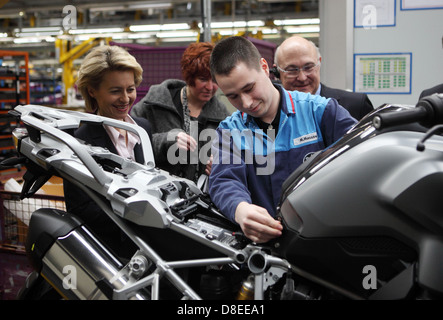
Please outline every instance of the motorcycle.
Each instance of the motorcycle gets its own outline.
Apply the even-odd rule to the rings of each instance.
[[[369,114],[332,146],[311,156],[285,181],[277,215],[284,227],[282,236],[264,244],[253,243],[242,234],[238,226],[227,220],[212,203],[208,195],[192,181],[177,177],[157,168],[146,132],[130,124],[94,115],[33,105],[17,106],[12,112],[26,126],[13,131],[19,157],[2,162],[3,166],[22,164],[27,168],[21,198],[31,197],[53,174],[69,181],[88,194],[135,245],[136,249],[129,258],[120,257],[74,214],[54,209],[39,209],[32,214],[26,245],[27,254],[35,269],[20,296],[23,300],[45,298],[47,293],[55,291],[58,298],[75,299],[155,300],[160,299],[252,299],[259,300],[394,299],[440,299],[443,295],[443,277],[440,271],[443,259],[443,223],[438,193],[442,183],[443,161],[443,94],[423,98],[416,106],[385,104]],[[72,136],[72,132],[85,122],[109,125],[131,131],[140,137],[146,163],[140,164],[127,160],[100,147],[88,145]]]

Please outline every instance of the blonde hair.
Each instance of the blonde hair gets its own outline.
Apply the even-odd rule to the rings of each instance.
[[[78,78],[76,82],[77,87],[85,101],[86,112],[95,112],[98,108],[96,100],[89,95],[88,88],[98,89],[106,72],[111,71],[125,71],[132,70],[134,74],[134,79],[136,87],[138,87],[142,81],[142,77],[143,69],[133,56],[127,52],[123,47],[104,45],[93,48],[86,56],[80,67],[78,74]]]

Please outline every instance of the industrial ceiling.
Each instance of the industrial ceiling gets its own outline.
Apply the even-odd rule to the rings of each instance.
[[[47,60],[56,60],[55,39],[62,38],[71,40],[73,47],[91,37],[111,37],[115,42],[134,43],[152,46],[185,46],[198,40],[207,40],[208,34],[212,35],[212,41],[218,37],[237,34],[243,34],[273,42],[278,44],[292,34],[298,33],[317,42],[319,34],[318,0],[277,1],[273,0],[174,0],[148,1],[134,0],[130,1],[110,0],[103,2],[80,0],[0,0],[0,48],[4,49],[26,51],[30,52],[35,64],[41,59],[43,64],[47,64]],[[205,24],[209,18],[209,25]]]
[[[209,5],[209,18],[212,26],[218,23],[231,23],[231,28],[240,29],[236,31],[256,32],[265,29],[273,29],[272,33],[265,33],[263,37],[280,41],[287,31],[284,25],[275,24],[275,21],[283,21],[290,19],[318,18],[318,0],[279,1],[265,0],[247,0],[243,1],[235,0],[222,1],[194,0],[181,0],[143,1],[137,0],[127,1],[109,0],[104,3],[81,0],[47,0],[43,1],[27,0],[0,0],[0,41],[6,42],[5,38],[11,40],[21,35],[24,28],[28,33],[32,27],[37,31],[52,27],[64,27],[67,23],[71,23],[75,29],[84,30],[102,28],[121,28],[126,32],[131,32],[130,27],[141,25],[158,25],[187,24],[189,30],[202,31],[202,21],[205,17],[205,11]],[[155,45],[171,45],[166,41],[158,41],[158,37],[154,34],[149,34],[144,39],[129,40],[135,42],[155,43]],[[239,25],[235,28],[232,24],[240,22],[246,23],[246,30]],[[251,25],[251,21],[263,21],[261,26]],[[316,37],[315,32],[308,32],[310,37]],[[23,41],[9,42],[16,44],[23,44]],[[220,31],[214,28],[213,34]],[[77,19],[69,20],[72,16]],[[135,37],[130,37],[126,39],[135,39]],[[175,37],[177,42],[179,37]],[[119,31],[110,31],[114,33]]]

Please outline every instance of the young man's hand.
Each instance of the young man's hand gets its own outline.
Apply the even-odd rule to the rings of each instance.
[[[266,209],[246,202],[242,202],[236,207],[235,220],[240,226],[246,237],[257,243],[262,243],[267,242],[274,238],[279,237],[282,233],[283,228],[280,222],[276,220],[270,215]]]

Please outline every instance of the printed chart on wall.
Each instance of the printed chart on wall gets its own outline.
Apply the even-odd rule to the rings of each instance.
[[[379,53],[375,54],[354,54],[354,91],[359,92],[363,92],[373,94],[411,94],[411,88],[412,53]]]

